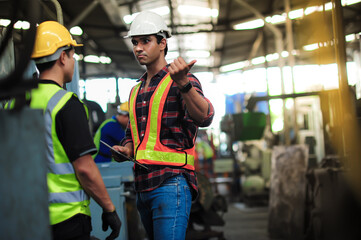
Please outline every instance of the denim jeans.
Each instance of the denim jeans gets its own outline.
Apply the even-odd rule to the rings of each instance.
[[[184,176],[182,175],[178,175],[168,179],[159,187],[151,191],[137,193],[137,208],[146,231],[150,239],[161,240],[172,240],[185,239],[189,216],[192,202],[192,198],[190,188]]]

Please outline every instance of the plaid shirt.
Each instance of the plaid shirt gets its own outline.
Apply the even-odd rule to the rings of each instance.
[[[212,105],[208,99],[203,96],[201,85],[198,79],[193,75],[188,72],[188,78],[191,82],[193,86],[197,91],[208,102],[209,108],[208,116],[202,123],[198,123],[191,119],[191,118],[186,110],[185,103],[177,86],[174,82],[171,87],[167,97],[162,116],[160,139],[161,143],[171,148],[184,149],[192,148],[194,144],[194,140],[197,133],[198,127],[205,127],[211,124],[214,114],[214,110]],[[197,195],[198,189],[196,176],[195,172],[187,169],[161,165],[147,165],[149,169],[147,170],[135,164],[134,175],[135,173],[135,190],[139,192],[144,191],[150,191],[161,185],[164,180],[175,175],[183,174],[194,191],[192,193],[194,199]],[[168,72],[168,66],[166,66],[152,78],[146,92],[144,87],[147,76],[147,72],[138,80],[142,82],[136,101],[136,112],[140,141],[142,141],[145,133],[148,115],[149,102],[152,95],[159,83]],[[125,137],[122,142],[123,146],[129,142],[133,143],[129,123],[128,125]]]

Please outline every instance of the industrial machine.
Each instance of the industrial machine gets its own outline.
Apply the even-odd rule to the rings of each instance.
[[[120,163],[116,162],[102,163],[96,163],[102,176],[104,183],[111,198],[115,206],[122,223],[120,233],[117,239],[131,239],[138,240],[144,239],[145,231],[140,221],[140,219],[135,206],[135,194],[132,185],[134,181],[133,168],[133,163],[128,161]],[[95,239],[105,239],[110,234],[111,230],[109,229],[105,233],[102,229],[102,223],[101,219],[102,209],[92,198],[90,206],[92,217],[92,225],[93,229],[90,235]]]
[[[250,145],[244,144],[244,149],[242,150],[246,152],[246,156],[241,166],[242,172],[241,176],[242,180],[242,198],[245,204],[249,206],[258,205],[264,205],[268,203],[269,190],[270,186],[271,157],[271,150],[268,149],[264,150],[257,149],[259,148],[254,145]]]
[[[266,184],[269,186],[269,175],[266,180],[262,174],[262,173],[268,170],[268,176],[270,167],[266,167],[270,165],[270,158],[263,159],[262,154],[255,149],[251,150],[251,146],[243,143],[243,151],[247,152],[247,156],[243,162],[238,160],[232,146],[234,142],[238,141],[244,143],[251,140],[257,140],[262,138],[266,125],[266,114],[259,112],[248,112],[246,113],[239,113],[226,115],[222,120],[221,125],[221,130],[227,134],[229,139],[229,148],[234,162],[233,183],[232,190],[237,190],[239,191],[232,193],[239,195],[241,200],[246,200],[251,205],[256,199],[267,199],[268,194]]]

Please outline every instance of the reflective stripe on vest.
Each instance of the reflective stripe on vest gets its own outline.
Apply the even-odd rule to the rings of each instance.
[[[62,163],[55,163],[54,151],[52,135],[51,136],[52,130],[52,114],[53,110],[60,100],[64,97],[67,92],[67,91],[63,90],[59,90],[59,91],[55,93],[51,99],[49,101],[44,114],[45,119],[46,139],[46,143],[48,147],[48,149],[47,154],[48,154],[47,158],[49,162],[48,169],[49,172],[56,174],[75,174],[74,169],[71,163],[70,162]]]
[[[130,123],[134,146],[134,151],[135,159],[139,162],[145,164],[166,165],[177,166],[189,169],[194,171],[194,157],[195,147],[184,150],[178,150],[167,147],[160,142],[161,123],[164,106],[171,86],[173,82],[168,73],[159,83],[150,100],[146,131],[144,137],[140,143],[139,139],[139,135],[136,112],[136,99],[138,95],[140,87],[140,84],[134,87],[131,93],[130,100]]]
[[[78,190],[80,191],[69,192],[49,193],[49,203],[66,203],[79,202],[79,200],[83,201],[89,199],[88,195],[82,190]]]

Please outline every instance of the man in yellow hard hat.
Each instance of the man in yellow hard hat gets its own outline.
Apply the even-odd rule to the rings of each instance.
[[[96,163],[104,162],[108,162],[112,161],[112,155],[109,148],[103,144],[102,144],[100,140],[104,141],[106,143],[111,146],[119,145],[121,141],[125,135],[125,130],[129,121],[129,111],[128,102],[124,102],[117,107],[117,114],[106,120],[100,125],[94,136],[94,142],[98,150],[97,154],[93,155],[93,157]]]
[[[200,82],[194,75],[188,72],[197,61],[194,60],[187,64],[181,56],[168,65],[165,58],[168,49],[167,38],[171,37],[171,33],[161,16],[151,12],[146,11],[138,14],[132,23],[128,35],[133,45],[133,53],[140,64],[146,66],[146,73],[139,79],[140,81],[131,91],[129,99],[130,119],[126,133],[126,137],[121,146],[114,146],[115,149],[128,155],[133,156],[136,161],[146,166],[145,168],[136,164],[134,169],[135,179],[135,189],[137,193],[137,208],[144,226],[150,239],[165,240],[185,239],[192,200],[197,197],[197,179],[194,171],[195,143],[198,127],[206,127],[211,124],[214,114],[214,110],[210,101],[204,96]]]
[[[76,95],[63,89],[64,85],[72,80],[74,68],[74,47],[81,46],[72,37],[67,29],[56,21],[45,21],[38,26],[32,58],[35,62],[40,74],[38,88],[31,91],[30,107],[44,110],[47,149],[46,153],[48,169],[47,178],[49,197],[49,205],[50,223],[54,239],[62,240],[71,239],[90,239],[91,225],[90,211],[89,206],[90,202],[89,195],[103,208],[102,218],[104,231],[110,226],[112,232],[107,239],[114,239],[119,235],[121,223],[106,189],[100,173],[91,156],[96,150],[89,129],[86,108]]]

